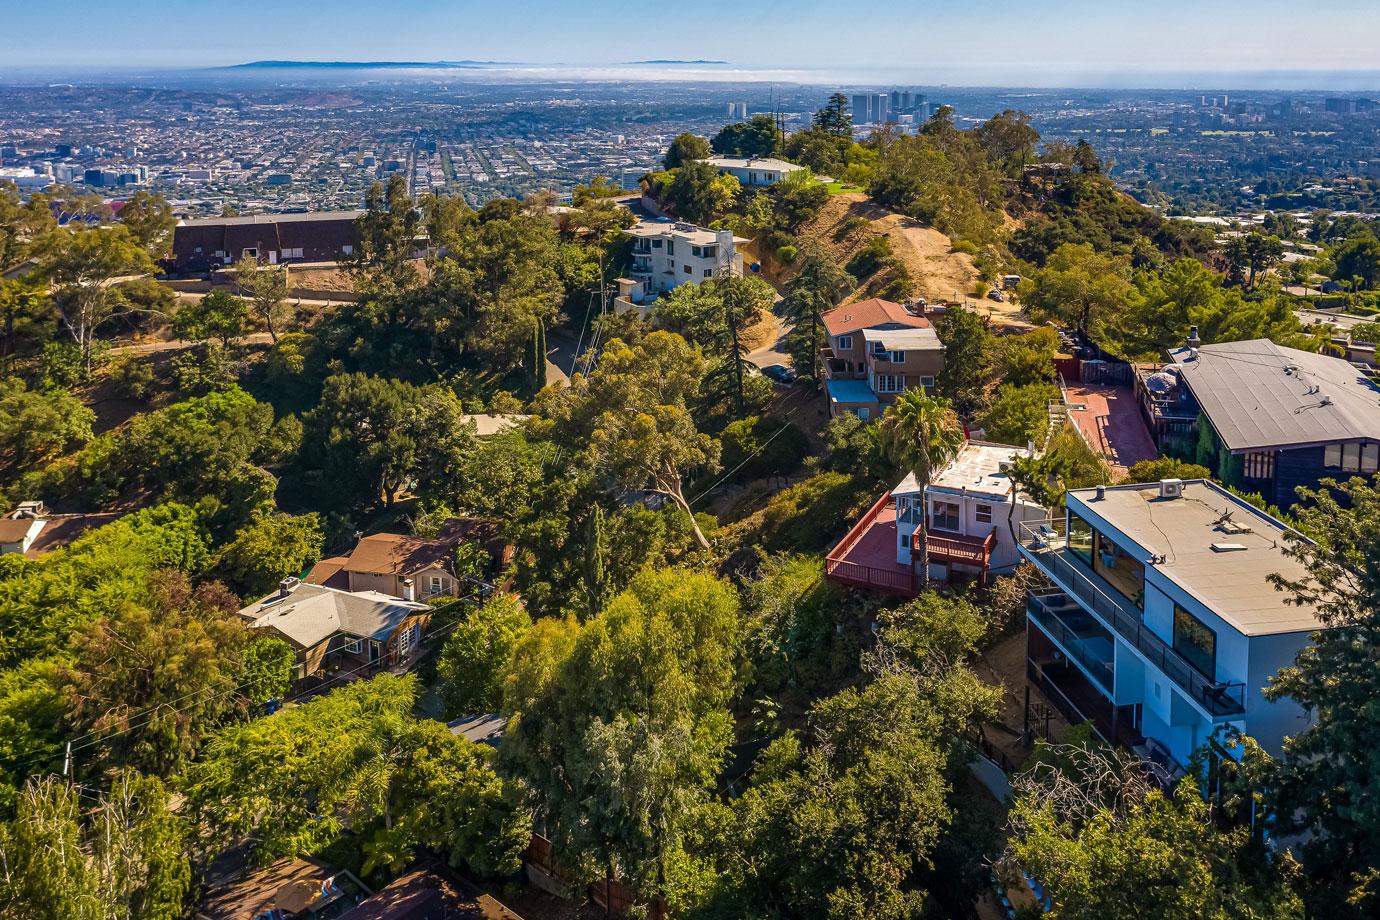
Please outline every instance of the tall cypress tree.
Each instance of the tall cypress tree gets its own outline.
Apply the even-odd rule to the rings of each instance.
[[[601,610],[607,583],[607,543],[604,525],[605,521],[603,508],[596,504],[588,520],[585,550],[584,577],[588,599],[590,615],[595,615]]]

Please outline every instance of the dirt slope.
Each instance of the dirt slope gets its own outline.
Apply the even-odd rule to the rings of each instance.
[[[893,252],[906,266],[915,281],[918,295],[930,299],[954,300],[955,294],[971,293],[978,276],[970,256],[953,251],[947,236],[910,218],[889,211],[869,201],[864,194],[850,193],[831,196],[817,216],[802,229],[800,237],[816,241],[844,265],[863,248],[871,237],[880,233],[889,237]],[[865,225],[855,218],[866,219],[869,223]]]
[[[890,211],[872,202],[864,194],[846,193],[831,196],[817,216],[803,227],[800,233],[802,239],[815,241],[842,265],[846,265],[875,235],[884,234],[889,238],[892,251],[905,266],[915,283],[916,295],[931,301],[967,300],[981,315],[990,316],[995,325],[1023,328],[1028,326],[1016,305],[1009,300],[1002,303],[973,297],[974,288],[979,278],[971,256],[952,250],[951,242],[946,235],[916,220]],[[852,300],[874,296],[891,276],[884,271],[854,293]]]

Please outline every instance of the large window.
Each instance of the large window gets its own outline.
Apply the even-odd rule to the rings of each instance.
[[[1174,612],[1173,639],[1173,646],[1193,667],[1210,680],[1215,680],[1216,633],[1186,610],[1176,604]]]
[[[875,378],[876,380],[876,391],[879,393],[901,393],[904,389],[904,376],[900,375],[877,374]]]
[[[932,505],[932,529],[956,532],[961,531],[961,507],[956,503],[940,501],[934,501]]]
[[[1101,533],[1096,533],[1096,542],[1093,569],[1128,600],[1139,607],[1143,604],[1144,572],[1142,562],[1130,555]]]
[[[1325,449],[1325,467],[1351,472],[1375,473],[1380,465],[1380,444],[1353,442],[1349,443],[1328,445]]]
[[[1068,549],[1090,566],[1093,566],[1094,532],[1091,525],[1071,510],[1068,514]]]

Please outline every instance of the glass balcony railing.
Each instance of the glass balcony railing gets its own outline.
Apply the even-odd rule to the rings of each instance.
[[[1027,604],[1027,613],[1062,649],[1072,659],[1080,663],[1109,696],[1114,692],[1113,637],[1095,619],[1060,591],[1030,592]]]
[[[1138,650],[1147,660],[1215,718],[1240,716],[1244,711],[1244,684],[1214,681],[1202,675],[1180,654],[1142,622],[1141,611],[1101,587],[1082,563],[1069,557],[1063,520],[1056,520],[1022,523],[1021,528],[1021,552],[1067,593],[1078,599],[1080,606],[1096,615],[1105,625]]]

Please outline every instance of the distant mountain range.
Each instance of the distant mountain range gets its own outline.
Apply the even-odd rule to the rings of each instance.
[[[262,60],[232,66],[227,69],[322,69],[326,68],[349,69],[446,69],[490,66],[507,62],[466,60],[460,61],[306,61],[283,60]]]
[[[633,61],[626,63],[634,65],[724,65],[729,62],[722,60],[686,60],[664,59]]]

